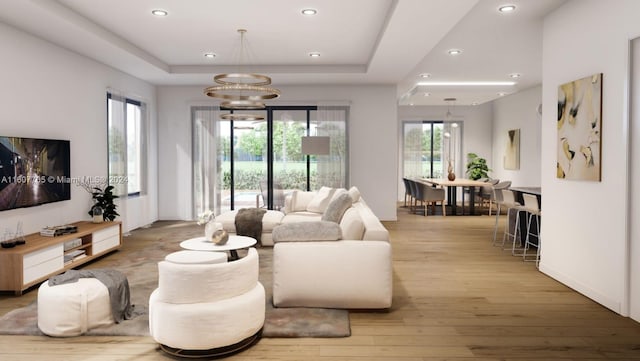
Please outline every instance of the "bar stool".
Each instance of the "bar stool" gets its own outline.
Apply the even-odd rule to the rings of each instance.
[[[495,193],[495,202],[497,205],[496,216],[494,228],[493,241],[493,245],[496,246],[498,225],[499,217],[503,208],[507,210],[507,223],[504,231],[508,233],[509,223],[509,218],[511,214],[511,210],[521,205],[515,201],[515,197],[513,191],[505,189],[494,189]],[[505,237],[507,237],[503,235],[503,240],[502,245],[504,248]]]
[[[522,212],[528,213],[529,209],[525,206],[521,205],[516,201],[514,206],[509,208],[508,212],[512,210],[516,212],[516,215],[513,229],[513,233],[510,233],[509,220],[509,213],[507,219],[507,225],[504,232],[503,237],[503,250],[509,250],[509,248],[504,248],[505,240],[506,242],[507,237],[512,238],[511,252],[513,256],[522,256],[524,252],[523,248],[518,250],[523,252],[521,253],[516,253],[516,240],[523,247],[522,239],[519,238],[520,230],[520,216]]]
[[[537,197],[534,195],[524,193],[523,197],[526,209],[529,214],[527,224],[527,235],[526,235],[524,248],[522,256],[523,256],[523,261],[536,261],[536,267],[539,267],[541,239],[540,236],[540,226],[541,212],[538,201]],[[534,259],[529,259],[526,257],[532,257],[533,255],[527,253],[530,245],[536,246],[537,250]],[[536,225],[537,233],[531,233],[531,224],[534,217],[536,218]],[[530,236],[532,235],[537,236],[538,241],[537,245],[530,241]]]

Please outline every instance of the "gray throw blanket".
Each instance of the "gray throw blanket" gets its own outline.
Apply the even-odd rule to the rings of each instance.
[[[261,246],[262,220],[266,210],[258,208],[240,208],[237,213],[235,219],[236,234],[239,235],[251,237],[256,239],[258,245]]]
[[[109,269],[75,270],[71,269],[62,274],[50,278],[48,282],[49,286],[53,286],[58,285],[77,282],[79,278],[96,278],[106,286],[109,292],[111,309],[114,321],[118,323],[125,319],[129,319],[133,318],[133,305],[130,304],[130,291],[128,281],[125,275],[117,270]]]

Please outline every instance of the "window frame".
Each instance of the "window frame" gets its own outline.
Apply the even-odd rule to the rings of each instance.
[[[147,172],[145,165],[147,162],[147,150],[146,133],[147,129],[146,122],[146,104],[142,101],[123,96],[117,96],[116,100],[111,92],[107,92],[107,125],[108,161],[107,166],[108,180],[108,184],[112,185],[116,182],[121,182],[123,179],[115,179],[120,177],[115,177],[111,172],[111,158],[112,154],[111,149],[111,126],[112,116],[109,112],[109,102],[118,102],[123,103],[124,108],[123,112],[124,120],[124,133],[126,172],[126,194],[127,198],[133,198],[146,194],[147,184]],[[139,129],[136,133],[136,143],[139,153],[138,160],[136,163],[138,182],[138,189],[131,191],[129,179],[130,169],[129,164],[129,136],[128,132],[131,121],[136,122],[135,127]],[[128,117],[129,106],[134,106],[138,108],[136,113],[140,115],[132,120]]]

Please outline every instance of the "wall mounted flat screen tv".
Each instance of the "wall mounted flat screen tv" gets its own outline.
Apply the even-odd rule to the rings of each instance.
[[[18,208],[35,206],[47,203],[70,200],[70,142],[66,140],[61,140],[26,138],[0,136],[0,211]]]

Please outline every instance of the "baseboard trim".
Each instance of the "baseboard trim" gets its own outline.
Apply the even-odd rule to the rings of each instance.
[[[556,270],[541,261],[539,265],[539,270],[543,273],[578,292],[609,309],[617,313],[622,315],[621,302],[605,295],[563,273]]]

